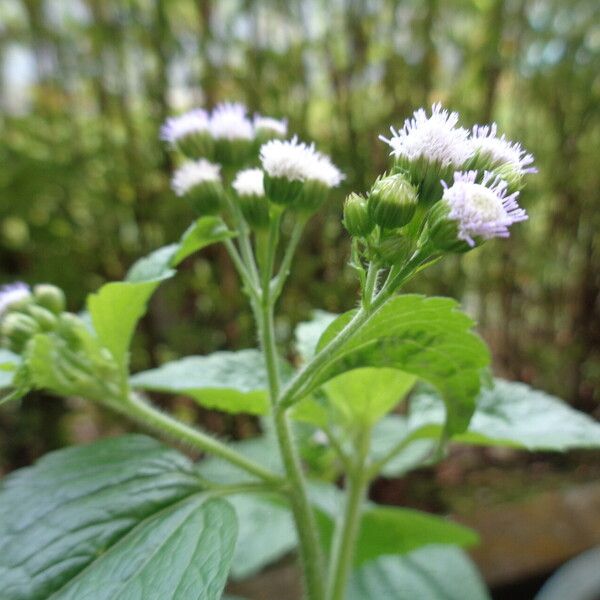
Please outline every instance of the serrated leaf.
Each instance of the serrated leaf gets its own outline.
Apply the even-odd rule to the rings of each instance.
[[[269,409],[267,391],[268,383],[262,354],[256,350],[251,349],[235,352],[219,352],[206,356],[192,356],[167,363],[158,368],[136,374],[129,379],[133,388],[183,394],[191,397],[204,406],[232,413],[266,414]]]
[[[364,600],[369,599],[398,600],[489,600],[490,597],[474,565],[462,551],[448,546],[438,546],[433,545],[424,547],[402,556],[385,556],[365,564],[352,574],[346,596],[346,600]]]
[[[158,249],[147,256],[140,259],[131,267],[125,279],[129,282],[142,282],[161,278],[186,258],[195,252],[210,245],[237,236],[235,232],[229,230],[219,217],[207,216],[199,219],[186,230],[178,243],[171,244]]]
[[[493,389],[481,391],[475,413],[467,431],[453,436],[453,441],[470,444],[524,448],[530,450],[562,451],[574,448],[600,448],[600,424],[588,416],[572,408],[558,398],[532,388],[524,384],[496,379]],[[411,399],[409,425],[414,435],[438,437],[444,418],[444,405],[436,394],[430,391],[417,394]]]
[[[401,401],[415,383],[416,377],[395,369],[377,368],[361,368],[344,373],[330,380],[323,386],[326,396],[343,420],[355,424],[372,425]]]
[[[310,320],[298,324],[295,331],[295,346],[297,351],[304,362],[309,361],[314,355],[320,337],[327,328],[339,315],[318,309],[313,311]]]
[[[104,440],[87,446],[70,448],[47,454],[32,467],[15,472],[0,482],[0,577],[3,600],[81,599],[87,597],[97,599],[142,597],[146,600],[161,600],[183,597],[169,595],[178,589],[195,590],[188,598],[220,598],[235,541],[235,519],[231,508],[221,504],[207,504],[193,466],[186,457],[150,438],[138,434]],[[193,595],[203,588],[208,595]]]
[[[239,534],[231,570],[231,576],[235,579],[242,579],[252,576],[294,549],[297,544],[297,539],[293,519],[289,507],[278,501],[267,496],[246,494],[233,496],[229,500],[236,512],[239,525]]]
[[[383,555],[406,554],[418,548],[432,544],[446,544],[458,546],[471,546],[478,542],[478,535],[473,530],[438,516],[411,509],[370,505],[363,512],[355,551],[354,562],[357,567]],[[339,516],[339,504],[334,513],[329,512],[328,519],[324,519],[324,512],[319,513],[319,522],[324,544],[328,547],[333,535],[335,518]]]
[[[311,383],[313,388],[346,371],[367,366],[395,368],[414,375],[436,386],[442,392],[448,411],[448,430],[454,432],[462,431],[466,428],[475,407],[475,399],[479,391],[481,371],[489,364],[489,352],[481,339],[471,331],[474,322],[458,309],[455,300],[443,298],[427,298],[416,295],[404,295],[393,299],[383,306],[364,327],[335,352],[328,363]],[[342,315],[331,324],[320,339],[318,349],[322,348],[339,333],[356,313],[352,311]]]

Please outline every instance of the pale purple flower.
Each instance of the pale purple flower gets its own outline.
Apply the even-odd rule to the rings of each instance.
[[[14,304],[31,297],[31,291],[29,286],[22,282],[14,282],[0,287],[0,317]]]
[[[398,131],[390,127],[392,135],[389,139],[379,135],[379,139],[388,144],[392,149],[391,154],[397,158],[412,162],[422,159],[428,162],[440,164],[443,168],[453,166],[459,168],[472,156],[473,152],[468,143],[468,131],[461,127],[457,127],[459,113],[446,111],[439,102],[432,105],[430,117],[422,107],[413,113],[412,118],[406,119],[402,128]]]
[[[470,171],[454,173],[454,182],[450,187],[443,181],[444,192],[441,202],[446,203],[449,209],[448,218],[457,222],[458,228],[458,238],[465,241],[472,247],[476,245],[475,238],[490,239],[496,237],[509,237],[509,227],[514,223],[527,220],[527,213],[517,204],[518,192],[507,195],[507,183],[490,172],[485,172],[479,184],[477,171]]]
[[[210,117],[210,133],[214,139],[225,139],[230,141],[239,139],[246,140],[253,140],[255,134],[253,124],[247,116],[247,109],[242,103],[236,103],[224,102],[216,106],[213,110]]]
[[[534,159],[533,155],[529,153],[517,142],[513,142],[507,139],[503,133],[499,138],[497,135],[497,126],[495,122],[490,125],[475,125],[472,129],[471,135],[468,143],[474,155],[478,155],[491,161],[494,166],[498,166],[507,165],[515,170],[520,175],[537,172],[536,168],[532,166]]]
[[[208,113],[202,109],[195,109],[177,116],[169,117],[161,128],[160,133],[160,139],[168,142],[172,145],[176,145],[177,141],[189,135],[209,132],[210,125]]]

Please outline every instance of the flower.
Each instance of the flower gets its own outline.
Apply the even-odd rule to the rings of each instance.
[[[284,119],[280,120],[270,117],[256,114],[253,119],[253,126],[257,134],[262,131],[268,134],[274,134],[277,136],[284,137],[287,133],[287,120]]]
[[[264,175],[262,170],[258,168],[253,168],[251,169],[246,169],[238,172],[232,184],[232,186],[239,196],[265,196],[264,185]]]
[[[529,153],[517,142],[512,142],[506,138],[504,134],[497,138],[497,126],[495,122],[490,125],[475,125],[472,130],[468,143],[474,156],[478,157],[487,162],[491,163],[490,167],[507,166],[512,169],[519,175],[538,172],[536,168],[531,166],[534,161],[533,155]]]
[[[2,317],[8,310],[11,306],[19,303],[24,300],[25,300],[31,296],[31,291],[29,286],[22,282],[14,282],[0,287],[0,317]]]
[[[450,187],[443,181],[444,193],[440,203],[447,211],[447,219],[454,221],[457,227],[457,236],[459,240],[464,240],[471,248],[476,245],[475,237],[485,240],[497,237],[509,237],[509,227],[514,223],[526,220],[528,215],[517,203],[518,192],[507,195],[507,182],[489,172],[484,173],[481,183],[477,183],[478,171],[469,171],[454,173],[454,182]]]
[[[188,161],[182,164],[175,172],[172,179],[172,188],[177,196],[184,196],[194,187],[206,182],[221,182],[220,169],[220,165],[214,164],[204,159],[194,161]]]
[[[432,104],[431,114],[428,118],[425,110],[421,108],[414,112],[413,117],[405,120],[403,128],[397,131],[390,127],[392,135],[389,139],[383,136],[378,137],[392,148],[391,154],[400,160],[411,162],[421,159],[439,164],[443,168],[451,166],[460,167],[469,159],[473,151],[467,143],[468,131],[462,127],[457,128],[458,113],[445,111],[440,103]]]
[[[232,103],[226,102],[217,105],[213,110],[210,116],[210,133],[215,140],[250,140],[254,139],[254,128],[251,121],[246,116],[247,110],[245,106],[240,103]]]
[[[308,145],[302,142],[295,136],[292,140],[272,140],[261,146],[260,151],[260,158],[264,171],[272,178],[282,178],[291,181],[316,181],[329,188],[338,186],[345,176],[333,164],[329,158],[316,150],[314,144]]]
[[[203,134],[208,132],[210,125],[208,113],[202,109],[195,109],[178,116],[169,117],[161,128],[160,133],[160,138],[174,146],[181,139],[194,134]]]

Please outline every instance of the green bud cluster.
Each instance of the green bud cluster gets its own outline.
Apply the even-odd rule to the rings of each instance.
[[[393,229],[402,227],[408,224],[415,215],[418,199],[417,191],[405,176],[401,174],[396,174],[377,179],[370,192],[368,202],[369,212],[375,224],[385,229]]]

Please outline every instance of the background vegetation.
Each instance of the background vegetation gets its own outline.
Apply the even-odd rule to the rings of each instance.
[[[106,280],[120,279],[135,258],[178,237],[192,214],[169,190],[170,158],[156,135],[161,122],[173,111],[229,99],[244,101],[251,110],[289,118],[290,129],[332,155],[348,177],[343,187],[310,226],[301,247],[290,289],[283,299],[278,333],[285,342],[293,326],[315,307],[339,312],[353,305],[356,285],[345,267],[349,242],[340,224],[341,203],[348,190],[365,190],[387,163],[387,147],[376,139],[392,124],[398,127],[415,108],[439,100],[463,114],[464,124],[497,120],[508,135],[520,140],[536,155],[540,173],[522,195],[531,221],[514,229],[510,243],[494,242],[460,261],[446,262],[413,284],[416,290],[458,297],[479,322],[479,329],[494,351],[497,373],[532,384],[564,398],[581,409],[598,414],[600,371],[600,168],[600,10],[595,0],[305,0],[301,2],[230,0],[3,0],[0,7],[0,280],[52,281],[66,290],[72,310],[79,310],[85,295]],[[138,336],[134,364],[141,369],[174,356],[249,346],[255,336],[226,253],[212,248],[187,263],[182,274],[159,292]],[[29,462],[48,449],[122,427],[96,409],[75,402],[68,408],[56,399],[36,397],[0,412],[0,474]],[[245,436],[253,424],[200,411],[181,399],[175,409],[223,433]]]

